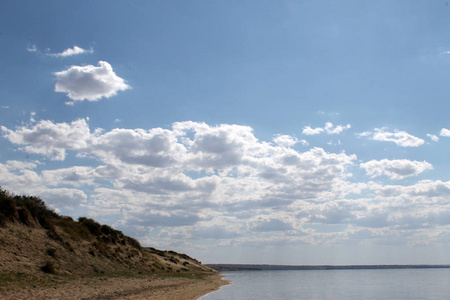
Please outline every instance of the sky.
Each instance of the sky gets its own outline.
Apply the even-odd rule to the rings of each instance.
[[[206,263],[307,264],[450,264],[450,33],[450,7],[446,1],[349,1],[265,1],[175,1],[9,1],[0,1],[0,187],[14,193],[40,196],[55,212],[75,218],[87,216],[136,238],[144,245],[186,253]]]

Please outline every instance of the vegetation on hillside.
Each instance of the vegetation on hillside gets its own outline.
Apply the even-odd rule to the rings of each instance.
[[[78,218],[78,222],[74,221],[71,217],[61,216],[47,207],[44,201],[38,197],[24,195],[20,196],[14,195],[0,188],[0,226],[5,226],[7,221],[14,222],[18,222],[31,227],[38,225],[48,230],[49,237],[59,241],[61,238],[55,230],[56,226],[61,228],[75,240],[88,240],[94,238],[99,238],[100,243],[130,245],[137,249],[141,249],[141,245],[136,239],[126,236],[120,231],[113,228],[107,225],[102,225],[92,219],[84,217]]]
[[[81,217],[76,221],[69,217],[60,215],[48,208],[43,200],[37,197],[24,195],[18,196],[0,188],[0,260],[3,270],[23,272],[39,272],[53,274],[76,274],[83,275],[95,273],[160,273],[213,272],[198,261],[184,254],[147,247],[142,247],[138,241],[107,225],[103,225],[90,218]]]

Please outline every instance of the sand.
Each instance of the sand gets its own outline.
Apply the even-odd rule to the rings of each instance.
[[[137,278],[111,277],[103,277],[85,278],[66,280],[53,280],[52,284],[39,285],[23,287],[14,287],[0,292],[0,299],[87,299],[91,300],[98,299],[163,299],[180,299],[193,300],[218,289],[223,285],[228,284],[219,274],[199,276],[193,274],[192,278],[186,277],[176,277],[152,275]]]

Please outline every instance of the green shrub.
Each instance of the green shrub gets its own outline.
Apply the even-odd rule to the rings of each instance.
[[[7,197],[1,197],[0,200],[0,213],[2,213],[5,218],[12,221],[13,220],[18,216],[17,211],[17,209],[14,201],[13,198]]]
[[[116,236],[117,235],[117,231],[115,230],[111,227],[107,225],[101,225],[101,228],[100,229],[103,234],[108,235]]]
[[[78,220],[79,224],[80,223],[89,229],[89,230],[93,235],[98,236],[102,235],[101,227],[103,227],[100,224],[92,219],[91,219],[84,217],[80,217]]]
[[[13,198],[13,195],[9,192],[5,190],[3,190],[0,186],[0,201],[7,198]]]
[[[38,197],[32,196],[27,196],[23,195],[25,196],[15,196],[14,198],[17,206],[21,206],[27,208],[27,209],[34,218],[38,218],[39,216],[43,217],[43,216],[56,219],[61,217],[57,214],[57,213],[47,207],[44,201]]]

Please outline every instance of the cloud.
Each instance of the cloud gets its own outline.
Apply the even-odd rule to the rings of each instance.
[[[89,128],[85,119],[80,119],[69,123],[54,123],[50,121],[43,120],[34,125],[30,128],[22,127],[15,130],[10,130],[3,126],[0,127],[4,137],[8,139],[12,143],[19,145],[24,145],[23,150],[28,153],[39,154],[46,156],[54,160],[64,160],[66,156],[66,150],[77,150],[86,149],[88,140],[90,136]]]
[[[450,137],[450,130],[445,128],[442,128],[440,134],[440,136],[446,137]]]
[[[358,134],[359,136],[364,137],[370,137],[372,140],[389,142],[393,142],[397,145],[403,147],[417,147],[423,145],[425,142],[421,139],[410,134],[404,131],[395,130],[392,132],[385,131],[385,128],[377,128],[373,131],[369,131]]]
[[[292,147],[299,142],[303,145],[305,146],[308,145],[308,142],[304,140],[300,140],[300,142],[297,138],[287,135],[277,135],[273,140],[275,143],[281,146],[289,148],[290,147]]]
[[[63,188],[57,188],[55,189],[47,189],[39,193],[39,196],[45,199],[45,203],[49,205],[52,208],[57,208],[58,210],[61,208],[69,209],[77,207],[82,203],[86,202],[87,196],[83,191],[75,189]]]
[[[177,136],[173,131],[167,130],[160,128],[154,128],[149,130],[137,129],[121,129],[117,128],[105,133],[92,138],[90,148],[87,152],[95,155],[103,161],[110,163],[123,163],[129,165],[139,165],[153,167],[167,167],[174,164],[181,159],[186,151],[184,144],[178,143]]]
[[[144,213],[139,213],[133,214],[133,218],[128,220],[127,223],[128,225],[149,226],[165,226],[172,227],[192,225],[196,224],[200,219],[197,214],[192,213],[188,212],[162,212],[149,210]]]
[[[384,159],[382,160],[372,160],[365,163],[360,164],[360,167],[366,170],[367,174],[373,178],[378,176],[385,175],[391,178],[397,180],[412,176],[416,176],[424,171],[428,169],[432,169],[432,165],[427,162],[412,161],[404,159],[400,160],[392,160]]]
[[[253,224],[251,229],[252,231],[261,232],[283,231],[292,230],[293,228],[290,224],[282,220],[273,218],[274,219],[270,219],[259,217]]]
[[[69,98],[74,101],[81,101],[85,100],[92,101],[96,101],[104,97],[108,98],[117,94],[118,91],[122,91],[130,88],[123,79],[117,76],[108,62],[103,61],[99,61],[98,66],[89,65],[85,66],[73,66],[66,70],[54,73],[57,78],[57,82],[55,86],[55,92],[65,92]]]
[[[370,177],[387,176],[393,179],[400,179],[416,176],[433,167],[427,162],[400,160],[371,160],[356,166],[356,155],[329,152],[317,147],[300,150],[291,146],[298,140],[288,135],[278,135],[271,141],[258,140],[251,127],[232,124],[212,125],[190,121],[174,123],[167,128],[132,129],[116,128],[109,130],[90,128],[87,118],[69,122],[38,121],[12,129],[1,126],[2,135],[21,151],[59,161],[66,160],[65,165],[75,161],[77,165],[58,167],[60,163],[45,164],[45,160],[22,162],[10,160],[0,165],[0,180],[2,187],[15,192],[42,196],[55,209],[68,210],[73,214],[94,216],[102,221],[139,234],[138,238],[149,241],[156,237],[160,243],[165,245],[181,243],[194,239],[200,242],[192,247],[204,247],[209,240],[216,239],[218,245],[259,245],[264,248],[272,243],[289,244],[389,243],[396,239],[400,243],[418,243],[434,237],[437,231],[446,231],[450,221],[450,182],[435,180],[423,180],[413,184],[408,181],[394,186],[372,181],[359,181],[351,176],[355,168],[362,168]]]
[[[344,126],[341,125],[335,126],[330,122],[327,122],[325,126],[325,131],[326,129],[327,134],[339,134],[345,130],[347,130],[351,128],[351,126],[352,125],[348,124]]]
[[[241,235],[239,232],[232,230],[227,229],[222,226],[212,225],[208,226],[202,227],[197,227],[193,230],[192,234],[194,238],[199,239],[233,239],[238,237]]]
[[[351,124],[344,125],[346,126],[340,125],[334,126],[331,122],[327,122],[323,128],[319,127],[315,128],[311,128],[310,126],[305,126],[303,129],[302,133],[306,135],[316,135],[325,132],[330,135],[340,134],[341,133],[345,130],[347,130],[351,128]]]
[[[29,52],[33,52],[33,53],[38,51],[37,47],[35,47],[37,46],[33,44],[33,45],[27,47],[27,51]]]
[[[31,195],[41,197],[50,207],[59,211],[62,209],[72,209],[79,206],[87,200],[87,196],[84,191],[78,189],[59,186],[65,184],[65,180],[55,177],[56,180],[50,180],[37,171],[35,170],[42,163],[36,162],[29,162],[9,161],[5,164],[0,164],[0,182],[2,183],[2,187],[13,193]]]
[[[8,160],[5,165],[8,170],[16,170],[31,169],[35,169],[40,163],[37,161],[32,162],[28,162],[12,160]]]
[[[88,50],[82,48],[77,46],[72,47],[74,48],[67,48],[67,49],[60,53],[49,53],[46,55],[57,57],[65,57],[77,55],[81,54],[85,54],[89,53],[89,54],[93,53],[93,49],[92,48]],[[34,45],[32,46],[36,47]],[[33,48],[35,49],[37,48]]]
[[[315,135],[319,134],[324,131],[324,129],[319,127],[317,128],[312,128],[309,126],[305,126],[303,129],[302,133],[306,135]]]
[[[433,134],[427,134],[427,135],[432,141],[437,142],[439,141],[439,137],[437,135]]]

